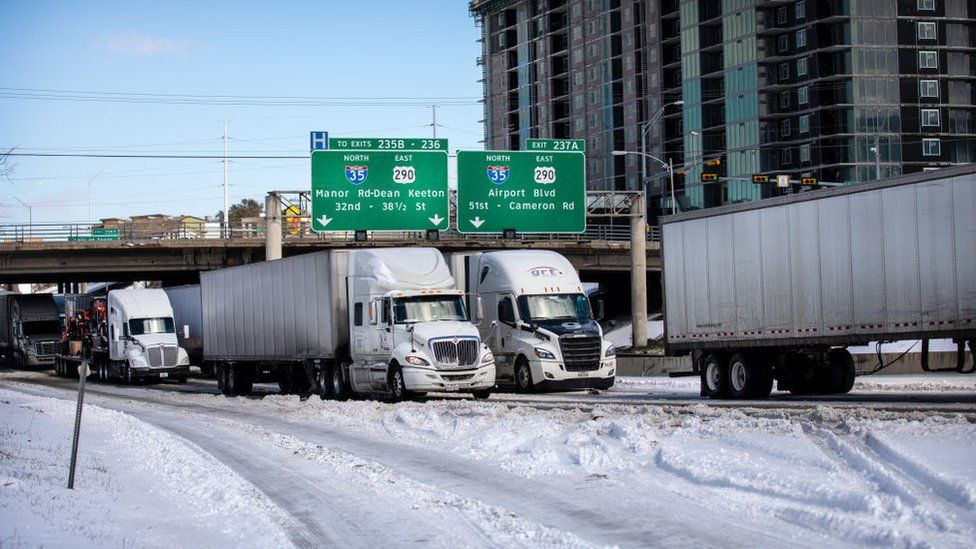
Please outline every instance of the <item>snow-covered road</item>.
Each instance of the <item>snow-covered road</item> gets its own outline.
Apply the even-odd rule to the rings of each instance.
[[[976,412],[972,378],[942,376],[923,381],[875,383],[863,389],[868,406],[855,401],[808,405],[785,399],[778,405],[737,409],[694,400],[694,380],[628,379],[608,395],[519,397],[501,394],[486,402],[450,399],[392,405],[376,401],[328,402],[273,395],[251,399],[214,396],[212,382],[140,387],[90,385],[81,452],[83,465],[95,453],[116,486],[143,486],[153,478],[125,465],[142,458],[144,468],[193,493],[216,494],[200,479],[211,479],[227,502],[202,498],[211,527],[196,537],[191,529],[173,534],[172,541],[185,546],[228,544],[249,546],[342,544],[348,546],[704,546],[969,546],[976,535]],[[59,485],[24,473],[17,455],[34,451],[17,427],[30,420],[32,434],[43,430],[51,464],[60,463],[70,442],[60,432],[55,446],[51,432],[70,424],[74,383],[39,372],[0,372],[0,413],[9,429],[0,440],[0,479],[16,478],[16,491],[0,483],[0,539],[27,545],[115,545],[161,545],[173,523],[199,515],[168,491],[157,494],[178,512],[148,535],[128,523],[155,522],[154,506],[140,504],[140,513],[114,514],[114,506],[127,506],[131,497],[80,480],[77,494],[96,493],[80,521],[110,514],[118,524],[100,537],[88,537],[51,519],[67,501]],[[117,445],[149,437],[153,447],[182,448],[197,459],[192,467],[161,467],[151,453]],[[913,409],[894,407],[887,396],[902,390],[918,398]],[[37,402],[57,411],[57,424],[42,424]],[[55,493],[54,504],[38,504],[37,492]],[[630,402],[657,393],[662,402]],[[126,420],[98,421],[106,413]],[[115,467],[114,455],[128,456]]]

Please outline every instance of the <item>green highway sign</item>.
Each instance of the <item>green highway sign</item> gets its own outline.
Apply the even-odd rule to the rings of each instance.
[[[328,139],[329,149],[350,150],[392,150],[447,151],[448,147],[448,139],[422,138],[349,138],[339,137]]]
[[[447,151],[316,150],[311,152],[312,182],[312,229],[317,232],[366,230],[383,231],[420,231],[428,229],[447,229],[449,224]]]
[[[115,241],[119,240],[119,228],[92,228],[89,235],[74,235],[68,237],[68,241]]]
[[[585,152],[585,140],[553,139],[545,139],[527,138],[525,141],[525,151],[544,151],[567,152]]]
[[[458,180],[457,199],[457,228],[460,233],[501,233],[506,228],[527,233],[580,233],[585,231],[585,158],[582,152],[475,151],[459,151],[457,159]]]

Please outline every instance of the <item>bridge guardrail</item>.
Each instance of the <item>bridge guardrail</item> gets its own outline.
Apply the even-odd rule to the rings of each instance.
[[[264,239],[264,227],[231,228],[228,235],[219,230],[208,230],[194,226],[161,227],[157,225],[146,226],[135,223],[124,223],[105,227],[100,223],[40,223],[32,225],[22,224],[0,224],[0,244],[78,241],[114,241],[193,240]],[[530,242],[563,241],[573,242],[592,241],[630,241],[630,224],[588,224],[583,234],[516,234],[516,240]],[[355,239],[355,232],[313,233],[308,223],[303,220],[297,226],[293,223],[283,223],[283,238],[285,242],[304,241],[351,242]],[[367,232],[367,240],[375,242],[404,242],[422,240],[426,238],[425,232]],[[462,241],[499,240],[499,235],[463,234],[451,229],[438,232],[439,240]],[[660,228],[655,226],[648,229],[647,241],[660,242]],[[98,233],[107,228],[118,228],[118,237]]]

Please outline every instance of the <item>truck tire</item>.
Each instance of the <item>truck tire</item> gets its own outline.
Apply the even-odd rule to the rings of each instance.
[[[839,394],[846,394],[853,388],[856,374],[854,361],[850,353],[847,349],[837,348],[829,351],[828,355],[829,379],[829,392]]]
[[[332,397],[338,401],[345,401],[349,399],[351,392],[351,388],[348,381],[345,376],[345,372],[348,371],[348,363],[333,364],[329,369],[331,374],[331,389]]]
[[[391,364],[388,379],[388,390],[391,402],[395,403],[404,401],[408,399],[408,393],[404,382],[402,370],[395,362]]]
[[[772,377],[770,368],[758,356],[744,353],[735,353],[729,361],[729,390],[732,397],[737,399],[758,398],[767,398],[772,390]]]
[[[321,399],[322,400],[330,400],[334,398],[332,384],[332,372],[333,366],[329,364],[323,364],[316,370],[317,392]]]
[[[472,396],[478,400],[484,400],[489,398],[491,393],[491,389],[483,389],[481,390],[476,390],[472,392]]]
[[[535,387],[532,378],[530,365],[525,357],[519,356],[515,363],[514,373],[515,387],[517,392],[522,393],[529,393],[533,392]]]
[[[703,360],[701,371],[701,391],[703,395],[712,398],[729,398],[731,389],[729,382],[729,365],[721,355],[717,354],[708,354]]]
[[[231,396],[235,395],[235,385],[236,377],[232,373],[233,368],[231,364],[227,363],[221,363],[218,367],[218,372],[219,378],[218,385],[223,395],[227,396]]]

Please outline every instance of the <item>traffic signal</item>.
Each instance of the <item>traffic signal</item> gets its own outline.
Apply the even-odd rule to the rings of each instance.
[[[768,184],[770,181],[770,176],[766,175],[753,175],[752,180],[754,184]]]
[[[818,182],[816,178],[802,178],[801,181],[801,185],[806,186],[814,186],[818,184]]]
[[[714,173],[701,173],[701,182],[705,183],[710,182],[718,182],[718,174]]]
[[[721,165],[721,160],[719,159],[712,159],[714,160],[705,161],[705,165],[708,166],[717,166]]]

